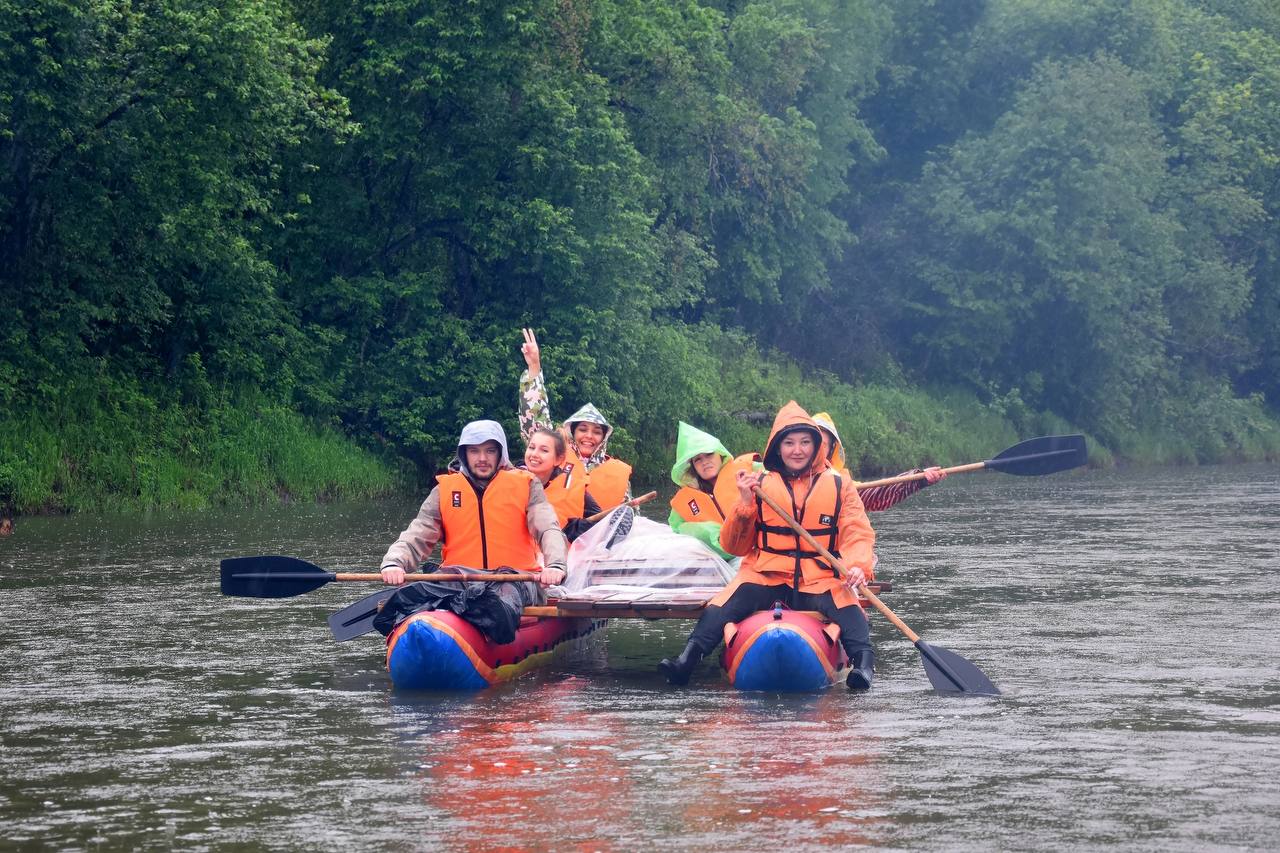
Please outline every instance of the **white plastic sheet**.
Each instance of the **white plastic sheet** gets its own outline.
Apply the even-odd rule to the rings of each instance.
[[[569,549],[567,577],[561,589],[571,594],[590,588],[615,587],[662,589],[721,588],[733,578],[736,568],[695,539],[676,533],[669,526],[638,516],[630,507],[621,507],[574,542]]]

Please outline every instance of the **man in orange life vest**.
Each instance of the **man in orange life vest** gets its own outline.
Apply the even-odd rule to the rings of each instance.
[[[466,424],[459,439],[458,454],[423,503],[416,518],[388,550],[382,561],[381,575],[385,583],[399,585],[409,573],[427,560],[436,544],[442,543],[441,565],[491,570],[506,567],[524,571],[537,571],[539,550],[545,565],[539,580],[543,587],[561,583],[565,574],[567,546],[554,509],[545,496],[541,482],[528,472],[510,466],[505,433],[498,422],[484,419]]]
[[[721,642],[724,627],[779,601],[796,609],[820,611],[840,628],[840,639],[853,667],[846,682],[851,691],[869,689],[875,664],[867,620],[850,587],[865,582],[874,561],[874,535],[853,482],[833,472],[822,449],[822,436],[815,421],[793,400],[778,411],[762,462],[766,472],[738,471],[736,478],[739,496],[723,524],[719,543],[726,552],[745,557],[734,580],[708,604],[680,656],[661,661],[659,668],[672,684],[686,684],[698,662]],[[752,491],[758,485],[843,563],[849,574],[844,578],[813,551],[775,511]]]

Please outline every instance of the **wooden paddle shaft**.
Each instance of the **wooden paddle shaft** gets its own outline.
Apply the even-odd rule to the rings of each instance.
[[[778,503],[757,486],[753,489],[756,494],[773,508],[801,538],[822,556],[842,575],[847,574],[845,567],[787,512]],[[914,643],[919,641],[919,636],[914,632],[863,583],[857,586],[858,593],[869,601],[906,636]]]
[[[539,575],[535,573],[494,573],[472,574],[446,573],[411,573],[405,575],[405,582],[432,581],[471,581],[496,582],[539,581]],[[382,574],[367,573],[334,573],[334,581],[382,581]]]
[[[855,484],[858,491],[874,487],[903,483],[925,478],[926,474],[922,471],[919,472],[866,482],[860,482]],[[986,467],[985,461],[941,469],[947,474],[962,473],[981,469]]]
[[[599,512],[585,519],[588,522],[596,522],[603,518],[621,506],[628,505],[633,507],[638,506],[651,500],[657,497],[657,491],[652,491],[645,494],[608,509]]]

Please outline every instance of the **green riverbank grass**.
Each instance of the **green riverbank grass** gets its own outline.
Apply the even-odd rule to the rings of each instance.
[[[302,416],[278,405],[254,401],[195,410],[175,404],[164,405],[135,393],[63,400],[46,413],[31,410],[0,416],[0,509],[21,513],[158,508],[201,508],[214,504],[372,497],[400,490],[405,482],[393,467],[336,432],[315,427]]]
[[[336,430],[320,427],[286,406],[249,393],[229,402],[209,392],[200,407],[156,400],[131,383],[121,382],[61,392],[53,405],[0,412],[0,514],[160,508],[202,508],[210,505],[367,498],[422,490],[430,485],[429,472],[411,472],[409,463],[379,458]],[[932,464],[951,466],[981,461],[1026,438],[1082,431],[1054,414],[1030,411],[1014,394],[990,403],[956,389],[918,388],[893,380],[854,386],[822,373],[807,372],[780,356],[765,358],[743,341],[724,335],[707,348],[679,354],[697,363],[653,360],[654,380],[613,401],[622,409],[611,450],[635,463],[634,484],[638,492],[667,485],[679,418],[717,435],[733,453],[762,451],[778,406],[794,398],[811,413],[829,412],[840,430],[848,465],[858,478],[870,479]],[[1280,424],[1259,398],[1235,399],[1224,389],[1196,394],[1183,410],[1168,414],[1164,429],[1135,429],[1104,444],[1089,435],[1090,467],[1109,467],[1117,462],[1156,465],[1280,460]]]

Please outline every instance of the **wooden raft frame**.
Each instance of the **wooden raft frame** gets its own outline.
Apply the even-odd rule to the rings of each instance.
[[[699,617],[709,601],[720,590],[619,590],[582,593],[551,601],[548,605],[526,607],[523,612],[524,616],[545,617],[596,618],[639,618],[648,620],[671,619],[695,619]],[[874,594],[879,594],[892,591],[892,583],[888,581],[877,581],[867,584]],[[826,618],[817,612],[801,611],[817,618]],[[865,607],[870,603],[860,599],[860,603]]]

